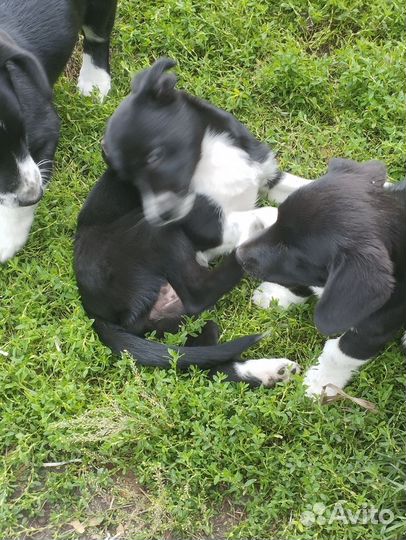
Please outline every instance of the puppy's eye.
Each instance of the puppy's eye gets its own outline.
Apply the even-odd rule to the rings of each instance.
[[[147,156],[146,161],[147,165],[151,166],[154,165],[158,164],[164,156],[164,151],[163,147],[157,147],[152,150]]]

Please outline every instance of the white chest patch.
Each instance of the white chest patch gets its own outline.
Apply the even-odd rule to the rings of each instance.
[[[265,163],[254,162],[244,150],[235,146],[229,136],[224,133],[215,133],[207,130],[202,142],[201,158],[197,166],[191,182],[191,188],[197,193],[204,194],[221,206],[225,214],[236,211],[253,210],[257,199],[259,190],[269,177],[275,174],[278,166],[271,152]]]
[[[0,264],[13,257],[18,250],[25,244],[33,221],[37,205],[25,207],[16,207],[12,208],[0,205]]]

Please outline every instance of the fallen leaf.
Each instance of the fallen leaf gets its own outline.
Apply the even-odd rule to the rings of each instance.
[[[68,523],[71,525],[77,533],[82,534],[85,532],[85,527],[83,523],[82,524],[79,520],[75,520]]]

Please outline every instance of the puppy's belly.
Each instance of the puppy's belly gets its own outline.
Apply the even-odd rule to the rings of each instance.
[[[155,321],[166,318],[174,318],[180,316],[184,311],[184,307],[182,302],[175,291],[168,282],[161,287],[157,300],[151,310],[149,317],[150,320]]]

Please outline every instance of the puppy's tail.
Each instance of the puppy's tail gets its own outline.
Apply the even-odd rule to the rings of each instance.
[[[260,340],[263,335],[250,335],[222,344],[210,346],[182,347],[171,346],[149,341],[128,332],[118,325],[99,319],[95,319],[93,325],[102,342],[106,345],[115,353],[127,351],[142,365],[169,368],[171,363],[170,349],[180,355],[177,365],[179,369],[184,370],[193,365],[197,366],[201,369],[209,369],[238,358],[240,354]]]

